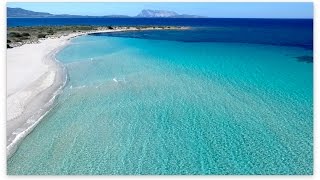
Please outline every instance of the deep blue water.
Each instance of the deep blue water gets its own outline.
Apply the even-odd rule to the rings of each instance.
[[[287,27],[300,27],[300,28],[312,26],[312,19],[250,19],[228,18],[7,18],[7,24],[9,27],[20,26],[29,26],[52,25],[166,25],[189,26],[217,26],[230,27],[234,26],[247,27],[270,27],[270,26],[282,28]]]
[[[311,50],[313,46],[313,19],[234,19],[212,18],[186,19],[150,18],[8,18],[8,27],[21,26],[57,25],[141,25],[166,25],[189,26],[194,28],[182,34],[177,31],[152,33],[152,31],[135,32],[125,33],[114,33],[110,35],[121,37],[131,37],[155,39],[164,40],[162,39],[190,42],[224,42],[247,43],[251,43],[275,45],[292,46],[303,47]]]

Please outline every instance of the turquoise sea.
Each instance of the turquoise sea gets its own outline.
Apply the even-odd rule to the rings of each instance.
[[[235,175],[264,174],[299,174],[308,175],[313,173],[313,63],[309,61],[312,56],[312,49],[293,46],[279,46],[267,44],[224,42],[190,42],[157,38],[144,38],[143,33],[180,33],[164,31],[160,32],[141,32],[139,38],[120,35],[91,35],[79,37],[72,40],[70,45],[57,54],[57,58],[68,70],[68,81],[54,108],[22,143],[16,153],[8,160],[7,169],[9,175],[70,175],[92,175],[183,174],[196,175],[207,174],[220,175],[231,174]]]

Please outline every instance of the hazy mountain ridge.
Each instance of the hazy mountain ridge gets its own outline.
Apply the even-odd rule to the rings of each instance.
[[[42,12],[36,12],[27,10],[20,8],[9,8],[8,6],[7,11],[7,17],[46,17],[53,16],[53,14]]]
[[[161,10],[157,10],[145,9],[141,11],[136,17],[153,18],[201,18],[202,16],[193,15],[183,14],[179,14],[173,11]]]
[[[145,9],[141,11],[137,16],[138,17],[170,17],[180,15],[178,14],[177,13],[173,11],[157,10],[156,10]]]

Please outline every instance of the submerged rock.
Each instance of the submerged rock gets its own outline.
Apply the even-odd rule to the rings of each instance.
[[[300,62],[313,63],[313,56],[297,56],[299,57],[294,57]]]

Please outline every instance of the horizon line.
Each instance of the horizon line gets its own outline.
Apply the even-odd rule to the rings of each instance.
[[[290,19],[295,20],[293,19],[308,20],[313,20],[314,18],[315,17],[309,18],[271,18],[265,17],[267,18],[261,17],[208,17],[190,18],[184,18],[166,17],[139,17],[135,16],[119,17],[110,17],[113,16],[118,16],[116,15],[105,15],[101,16],[83,15],[69,15],[72,16],[84,16],[82,17],[6,17],[9,18],[25,18],[34,19],[43,18],[54,19],[61,18],[59,19],[72,18],[78,19],[85,18],[109,18],[120,19],[124,19],[128,18],[129,19],[133,18],[140,19],[276,19],[281,20],[281,19],[285,20]],[[62,16],[64,15],[66,14],[62,14]],[[120,14],[119,16],[121,16]],[[124,16],[126,16],[125,14]]]
[[[75,14],[70,13],[72,14],[65,13],[61,14],[55,13],[51,13],[44,11],[36,11],[28,9],[26,9],[22,7],[9,7],[7,2],[7,4],[6,9],[11,8],[17,8],[29,11],[40,13],[48,13],[52,15],[53,16],[69,16],[67,15],[74,16],[83,16],[81,17],[73,17],[76,18],[104,18],[102,17],[108,18],[108,16],[126,16],[124,17],[112,17],[114,18],[169,18],[180,19],[179,17],[175,18],[176,17],[137,17],[138,15],[139,14],[134,15],[120,14],[111,14],[101,15]],[[216,19],[220,18],[227,19],[314,19],[314,14],[313,12],[312,17],[218,17],[206,16],[194,14],[188,14],[180,13],[175,11],[169,10],[158,9],[142,8],[140,12],[144,10],[166,11],[171,11],[176,13],[179,15],[184,15],[201,16],[199,17],[194,17],[189,19],[210,19],[216,18]],[[54,17],[26,17],[29,18],[56,18]],[[25,18],[23,17],[9,17],[12,18]],[[189,18],[180,18],[183,19],[187,19]]]

